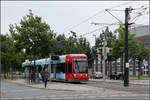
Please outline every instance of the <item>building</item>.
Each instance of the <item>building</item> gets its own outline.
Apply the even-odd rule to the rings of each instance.
[[[131,29],[131,33],[135,33],[136,34],[135,38],[138,40],[139,40],[145,45],[149,48],[150,48],[150,34],[149,27],[150,29],[149,25],[145,25],[141,26],[135,27]]]
[[[135,27],[131,29],[131,33],[135,33],[136,34],[135,38],[140,41],[146,46],[150,49],[150,38],[149,25],[145,25],[143,26]],[[148,61],[143,60],[143,61],[141,65],[141,72],[143,76],[147,76],[149,72],[150,68],[150,64],[149,66],[150,60],[148,64]],[[98,61],[94,60],[93,71],[101,71],[101,73],[103,68],[101,62],[101,57],[99,53],[97,54],[98,56]],[[133,75],[133,67],[135,62],[135,75],[138,76],[138,70],[139,70],[138,66],[138,62],[137,59],[134,63],[132,60],[129,60],[129,66],[130,64],[129,71],[129,75]],[[120,64],[120,59],[117,59],[116,63],[115,61],[111,62],[111,71],[113,72],[117,70],[117,72],[120,72],[121,71]],[[107,61],[107,64],[105,68],[106,70],[107,68],[107,72],[106,72],[107,74],[110,70],[110,66]],[[117,68],[114,67],[118,66],[117,67]],[[99,52],[98,49],[97,51]],[[96,64],[96,63],[97,63],[97,67]],[[124,71],[124,68],[123,69]]]
[[[150,31],[149,30],[150,26],[148,25],[142,25],[144,26],[140,26],[132,28],[131,29],[131,33],[135,33],[136,34],[135,39],[139,40],[140,41],[146,46],[150,49]],[[147,76],[149,72],[148,70],[150,70],[150,61],[145,61],[144,59],[142,66],[142,70],[144,75]],[[138,70],[138,68],[135,69]]]

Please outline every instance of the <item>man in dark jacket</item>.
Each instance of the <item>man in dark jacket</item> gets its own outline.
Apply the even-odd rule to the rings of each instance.
[[[44,74],[44,79],[45,89],[47,86],[47,81],[49,77],[49,73],[47,68],[46,67]]]

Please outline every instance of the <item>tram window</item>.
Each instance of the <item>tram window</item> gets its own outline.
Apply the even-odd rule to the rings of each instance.
[[[56,73],[60,73],[60,72],[64,73],[65,71],[65,63],[59,63],[61,64],[57,64],[56,69]]]
[[[65,63],[61,63],[61,67],[60,65],[61,69],[61,70],[64,74],[65,72]]]
[[[51,66],[51,73],[53,73],[54,65],[53,63]]]
[[[72,63],[70,61],[68,64],[68,73],[72,73]]]

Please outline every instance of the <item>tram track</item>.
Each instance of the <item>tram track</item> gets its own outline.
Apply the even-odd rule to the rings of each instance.
[[[122,83],[117,82],[113,82],[99,81],[94,81],[90,80],[86,83],[82,83],[85,85],[91,86],[99,88],[109,89],[113,90],[124,91],[135,93],[142,94],[149,94],[149,86],[142,85],[130,84],[129,87],[124,87]]]
[[[130,84],[129,87],[124,87],[122,83],[116,82],[112,82],[108,81],[110,82],[102,81],[97,81],[89,80],[88,82],[74,83],[70,83],[62,82],[60,83],[73,85],[71,84],[75,85],[79,85],[80,86],[78,87],[83,86],[87,87],[85,86],[90,87],[88,86],[95,88],[103,89],[110,90],[114,90],[118,91],[122,92],[120,91],[130,92],[134,94],[149,94],[149,87],[144,85],[142,85]],[[57,82],[55,83],[59,83],[61,82]]]

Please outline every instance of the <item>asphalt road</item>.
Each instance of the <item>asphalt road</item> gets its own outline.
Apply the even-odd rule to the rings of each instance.
[[[90,81],[92,80],[88,81],[87,83],[82,83],[90,86],[92,86],[100,88],[110,89],[115,90],[123,91],[132,92],[134,94],[150,94],[149,90],[150,90],[149,87],[150,89],[150,86],[144,85],[133,84],[129,84],[129,87],[124,87],[124,84],[117,82],[111,82],[97,81]]]
[[[147,94],[125,94],[127,95],[121,94],[114,94],[110,95],[106,94],[95,94],[86,92],[70,91],[63,91],[43,89],[39,89],[28,87],[21,85],[16,84],[2,81],[1,84],[1,93],[0,91],[1,98],[2,100],[5,99],[5,100],[8,99],[25,99],[29,100],[34,99],[50,100],[51,99],[82,99],[93,99],[91,100],[100,99],[130,99],[134,99],[139,100],[148,99],[149,97],[149,95]],[[91,85],[91,84],[95,85],[98,87],[102,87],[102,85],[103,84],[98,82],[98,84],[96,85],[96,83],[92,81],[90,81],[85,85]],[[72,84],[70,83],[65,83],[68,84]],[[81,84],[76,84],[79,85]],[[101,85],[99,85],[100,83]]]

